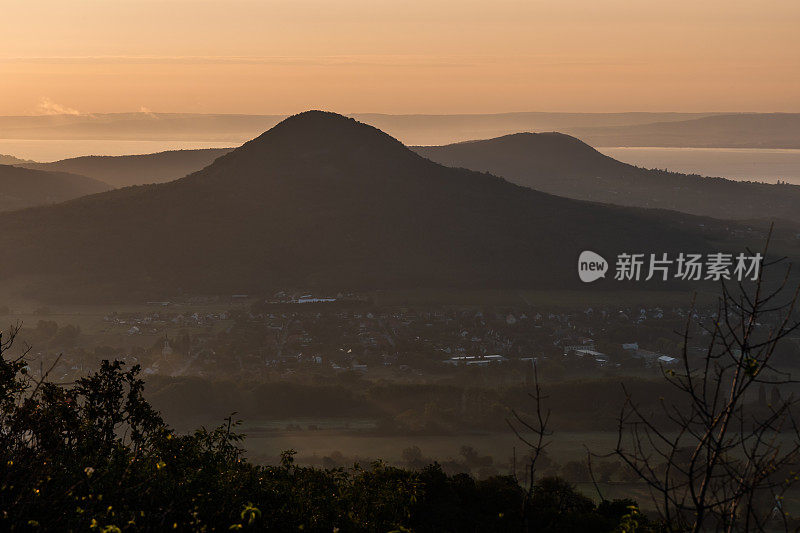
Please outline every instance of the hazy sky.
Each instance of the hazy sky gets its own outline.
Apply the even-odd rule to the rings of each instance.
[[[435,113],[539,110],[550,111],[800,111],[800,0],[527,0],[523,1],[319,0],[0,0],[0,114],[35,114],[59,112],[169,111],[243,113],[290,113],[309,108],[325,108],[342,112]]]

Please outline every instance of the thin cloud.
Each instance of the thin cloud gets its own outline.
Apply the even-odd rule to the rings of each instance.
[[[76,109],[56,103],[51,99],[47,97],[42,97],[37,106],[37,112],[41,115],[82,115],[82,113]]]
[[[158,116],[145,106],[140,106],[139,112],[148,116],[152,118],[158,118]]]
[[[609,57],[585,58],[577,60],[551,54],[458,55],[448,54],[359,54],[351,55],[267,56],[231,56],[201,55],[197,56],[113,55],[67,56],[0,56],[0,63],[59,64],[99,64],[108,65],[119,64],[144,65],[165,64],[188,65],[263,65],[329,67],[353,66],[368,67],[413,67],[432,68],[473,67],[498,64],[522,64],[541,67],[570,68],[581,67],[624,66],[640,66],[649,64],[646,60],[631,59],[624,61]]]
[[[390,54],[361,54],[363,55],[307,56],[129,56],[125,55],[111,56],[54,56],[32,57],[0,57],[0,63],[79,64],[173,64],[186,65],[203,64],[278,65],[325,66],[357,65],[362,66],[420,66],[441,67],[471,65],[475,64],[474,58],[466,56],[441,56]],[[498,57],[490,57],[485,61],[492,62],[496,61]]]

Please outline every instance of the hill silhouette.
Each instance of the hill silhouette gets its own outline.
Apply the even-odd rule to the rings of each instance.
[[[638,168],[602,154],[577,138],[558,133],[521,133],[487,140],[466,142],[443,146],[413,147],[417,153],[442,164],[495,174],[515,183],[560,196],[627,206],[667,209],[716,218],[744,220],[770,217],[800,222],[800,186],[746,182]]]
[[[44,170],[69,172],[91,177],[105,182],[117,187],[172,181],[207,166],[219,157],[231,151],[228,147],[218,149],[205,149],[168,151],[150,154],[119,156],[85,156],[66,159],[49,163],[38,163],[30,162],[19,164],[24,167]]]
[[[329,290],[429,287],[576,287],[576,263],[579,252],[587,248],[610,257],[621,251],[666,252],[710,250],[710,241],[725,239],[725,225],[676,213],[614,207],[561,198],[519,186],[487,174],[445,167],[423,158],[381,131],[340,115],[314,111],[290,117],[257,138],[223,156],[201,171],[168,183],[119,189],[53,206],[0,215],[0,248],[12,251],[0,266],[0,279],[25,281],[26,292],[50,297],[137,298],[182,293],[250,293],[289,287]]]
[[[606,156],[574,137],[558,133],[521,133],[480,141],[473,141],[442,146],[413,147],[419,154],[442,164],[492,173],[524,186],[566,197],[629,206],[667,209],[724,219],[749,220],[772,216],[800,223],[800,213],[795,208],[800,198],[800,186],[765,184],[638,168]],[[27,168],[62,171],[88,176],[118,187],[171,181],[202,169],[233,149],[231,148],[184,150],[125,156],[89,156],[72,158],[50,163],[18,162],[13,164]]]
[[[83,176],[61,172],[49,172],[22,168],[6,165],[0,165],[0,211],[10,211],[38,205],[57,203],[83,196],[109,190],[111,187],[102,182]]]

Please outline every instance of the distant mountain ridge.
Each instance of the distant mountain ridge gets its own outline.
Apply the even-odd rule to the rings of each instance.
[[[565,197],[627,206],[666,209],[715,218],[741,220],[765,218],[778,218],[800,223],[800,186],[756,183],[638,168],[602,154],[579,139],[560,133],[520,133],[491,139],[440,146],[412,147],[417,153],[444,165],[492,173],[524,186]]]
[[[800,113],[740,113],[708,116],[679,121],[661,121],[650,123],[600,127],[578,127],[569,131],[594,146],[669,147],[733,148],[778,148],[795,149],[800,148]]]
[[[521,133],[480,141],[470,141],[451,145],[411,147],[419,154],[445,165],[492,173],[524,186],[565,197],[626,206],[669,209],[714,218],[743,220],[773,217],[800,222],[800,212],[796,208],[800,201],[800,187],[792,185],[761,184],[638,168],[604,155],[580,140],[568,135],[553,133]],[[129,156],[86,156],[49,163],[23,163],[19,165],[28,168],[64,171],[91,177],[118,187],[172,181],[204,168],[234,149],[213,149],[183,150]]]
[[[56,203],[80,197],[85,195],[108,191],[111,187],[107,184],[84,176],[61,172],[53,172],[34,170],[7,165],[0,165],[0,211],[10,211],[39,205]]]
[[[614,207],[561,198],[519,186],[487,174],[442,166],[421,157],[382,131],[331,112],[308,112],[288,118],[262,135],[214,161],[209,167],[173,182],[119,189],[53,206],[0,215],[0,248],[12,251],[0,265],[0,280],[20,280],[25,293],[67,298],[145,298],[183,293],[219,294],[248,293],[293,287],[323,290],[441,287],[478,288],[577,287],[576,262],[581,250],[590,249],[610,257],[621,251],[659,252],[706,251],[729,236],[727,224],[677,213]]]
[[[232,150],[227,148],[205,149],[168,151],[150,154],[119,156],[84,156],[47,163],[26,162],[18,165],[28,168],[76,173],[106,182],[116,187],[154,183],[160,183],[177,179],[207,166],[216,159]]]

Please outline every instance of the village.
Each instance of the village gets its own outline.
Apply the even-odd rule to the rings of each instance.
[[[239,375],[270,380],[353,372],[370,379],[432,381],[455,373],[499,380],[530,379],[530,369],[535,365],[546,379],[634,374],[651,375],[680,362],[683,356],[682,334],[689,322],[692,342],[685,348],[689,357],[703,355],[710,334],[704,326],[718,319],[715,310],[683,307],[593,307],[546,309],[531,305],[507,306],[376,306],[366,298],[355,295],[321,295],[282,292],[265,299],[235,294],[225,306],[196,300],[184,302],[148,302],[146,310],[109,312],[95,328],[78,327],[43,317],[34,324],[28,319],[20,335],[31,348],[32,374],[48,371],[66,382],[93,370],[101,359],[117,359],[140,366],[145,375],[216,377]]]

